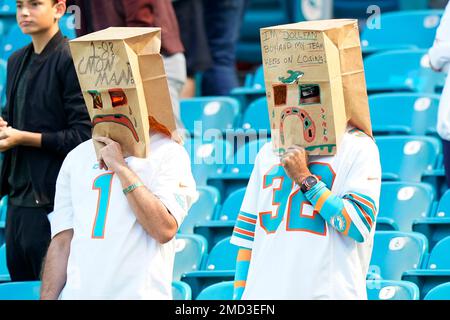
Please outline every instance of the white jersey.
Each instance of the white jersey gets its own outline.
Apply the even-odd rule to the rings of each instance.
[[[272,152],[272,143],[267,143],[258,154],[233,234],[231,243],[252,250],[248,276],[242,299],[367,299],[366,288],[366,277],[371,257],[376,222],[357,208],[353,209],[345,200],[345,208],[352,221],[353,228],[359,231],[365,241],[358,242],[344,234],[331,225],[316,211],[297,185],[288,177],[280,163],[280,158]],[[335,196],[342,198],[349,195],[364,195],[365,199],[373,199],[371,203],[378,207],[381,184],[381,170],[378,150],[374,140],[357,130],[348,127],[336,156],[310,157],[309,165],[311,172],[320,178]],[[329,206],[324,206],[321,210],[329,210]]]
[[[80,145],[67,156],[61,169],[57,182],[54,212],[50,216],[52,237],[65,230],[74,229],[74,234],[71,244],[67,270],[67,281],[59,299],[171,299],[175,244],[174,240],[162,245],[147,234],[137,220],[123,192],[119,178],[111,172],[100,170],[92,140]],[[192,202],[196,196],[196,186],[191,173],[189,156],[183,147],[164,136],[157,134],[151,137],[149,156],[145,159],[130,157],[125,160],[129,166],[140,178],[145,185],[168,209],[180,226]]]

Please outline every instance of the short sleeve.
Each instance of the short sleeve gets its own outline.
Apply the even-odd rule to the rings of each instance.
[[[48,217],[50,222],[51,228],[51,237],[54,238],[58,234],[64,231],[68,230],[73,229],[73,210],[71,192],[70,157],[70,153],[64,161],[59,173],[56,183],[56,190],[55,197],[54,210]]]
[[[197,200],[198,196],[196,189],[196,185],[191,170],[190,158],[185,150],[182,146],[177,145],[167,148],[166,154],[162,158],[158,171],[150,183],[150,190],[164,205],[174,217],[180,227],[192,204]]]

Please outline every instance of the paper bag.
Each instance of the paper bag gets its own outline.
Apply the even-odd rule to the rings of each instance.
[[[160,34],[160,28],[109,28],[73,40],[69,43],[81,88],[93,125],[93,137],[106,136],[120,143],[125,155],[130,155],[143,158],[148,155],[149,135],[149,116],[153,118],[153,122],[162,125],[178,140],[169,90],[162,58],[159,53],[161,45]],[[102,145],[94,141],[97,154]]]
[[[345,19],[331,20],[311,21],[265,28],[261,29],[261,42],[266,88],[274,149],[278,153],[283,153],[290,145],[297,144],[305,148],[310,155],[335,155],[348,123],[372,136],[367,94],[357,21]]]

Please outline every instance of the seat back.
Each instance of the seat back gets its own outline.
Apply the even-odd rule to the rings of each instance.
[[[232,300],[233,298],[233,289],[234,291],[233,281],[222,281],[224,282],[217,283],[209,286],[202,290],[197,297],[196,300]]]
[[[240,248],[230,243],[231,237],[228,237],[218,242],[212,249],[208,256],[207,261],[205,265],[205,270],[235,270],[237,255]]]
[[[194,226],[199,223],[212,220],[214,216],[216,209],[220,202],[221,197],[219,192],[216,188],[208,186],[201,186],[196,189],[199,194],[198,200],[191,207],[187,216],[180,227],[179,233],[186,234],[194,234]]]
[[[414,220],[420,218],[428,217],[432,207],[434,198],[434,193],[432,188],[429,184],[419,183],[389,182],[384,182],[381,187],[380,204],[379,212],[377,216],[377,220],[382,221],[386,219],[388,225],[380,226],[387,223],[376,224],[378,229],[396,230],[407,232],[412,232],[412,225]]]
[[[428,251],[428,242],[424,235],[417,233],[410,233],[395,231],[377,231],[375,234],[373,251],[369,271],[379,275],[385,280],[400,280],[404,271],[421,268],[425,255]]]
[[[237,220],[244,197],[245,196],[246,188],[242,188],[235,191],[227,197],[222,207],[218,220],[224,221]]]
[[[423,174],[425,171],[434,169],[437,163],[437,160],[441,151],[441,144],[439,140],[431,137],[415,136],[389,136],[385,137],[379,137],[375,139],[380,153],[381,166],[383,171],[383,178],[389,175],[389,179],[413,182],[420,182]]]
[[[380,280],[369,280],[366,285],[367,289],[368,300],[419,300],[420,295],[418,286],[412,282],[404,281]]]
[[[208,249],[207,242],[205,238],[199,235],[189,235],[177,234],[176,237],[175,249],[176,251],[173,277],[174,281],[180,280],[183,273],[187,272],[200,270],[203,262],[204,257],[206,254]]]

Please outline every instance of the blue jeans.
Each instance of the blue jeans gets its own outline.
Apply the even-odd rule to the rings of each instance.
[[[236,47],[239,39],[240,31],[247,0],[203,0],[205,20],[205,28],[207,33],[208,43],[213,61],[213,66],[203,73],[202,86],[202,95],[206,96],[223,95],[228,95],[234,88],[238,86],[238,81],[236,71]]]

